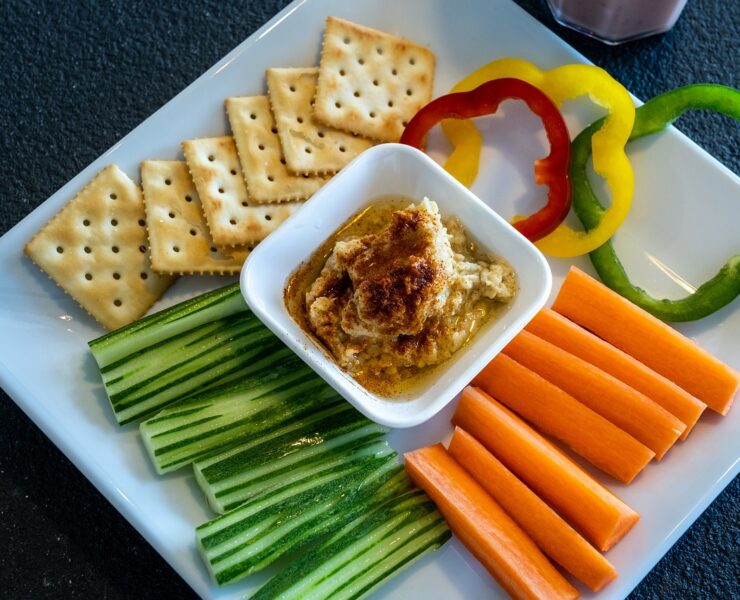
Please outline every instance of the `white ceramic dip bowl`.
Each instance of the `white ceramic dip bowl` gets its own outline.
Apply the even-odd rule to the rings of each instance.
[[[390,427],[411,427],[428,420],[448,404],[470,381],[527,323],[546,302],[551,288],[551,273],[545,258],[533,245],[502,218],[425,154],[408,146],[397,144],[381,144],[362,153],[313,196],[304,207],[283,224],[251,253],[241,272],[241,289],[247,303],[264,324],[268,327],[340,394],[370,419]],[[385,196],[403,196],[418,202],[426,196],[437,204],[444,220],[455,215],[484,253],[490,253],[508,262],[516,272],[519,290],[509,306],[478,331],[473,338],[447,361],[435,367],[433,376],[424,379],[405,400],[386,399],[371,393],[338,366],[326,348],[302,329],[289,313],[284,302],[284,291],[291,274],[344,223],[378,198]]]

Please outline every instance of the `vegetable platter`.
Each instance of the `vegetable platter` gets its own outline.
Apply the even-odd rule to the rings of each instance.
[[[511,3],[472,0],[454,8],[449,3],[299,2],[292,4],[71,182],[0,240],[0,264],[4,299],[0,315],[4,333],[0,348],[0,381],[11,396],[203,598],[236,598],[255,590],[265,579],[250,579],[231,587],[217,588],[193,551],[192,529],[212,517],[206,504],[192,489],[192,480],[178,473],[157,481],[132,427],[118,431],[86,346],[101,330],[52,284],[22,261],[20,249],[30,236],[103,165],[113,160],[132,175],[139,161],[148,156],[176,158],[178,140],[223,130],[220,101],[230,94],[258,93],[263,69],[276,64],[300,66],[313,64],[325,16],[332,14],[406,36],[432,47],[438,57],[435,97],[448,91],[463,76],[496,57],[521,56],[547,69],[584,59]],[[632,279],[658,295],[679,296],[676,282],[704,282],[736,249],[738,179],[674,129],[660,135],[637,141],[629,148],[636,175],[636,203],[613,242]],[[621,575],[599,597],[624,597],[736,473],[740,424],[736,411],[724,419],[708,414],[695,426],[690,444],[675,448],[659,467],[650,464],[632,486],[609,485],[643,516],[634,533],[607,555]],[[471,189],[507,218],[541,202],[527,179],[532,161],[547,149],[544,137],[539,148],[516,146],[516,130],[537,131],[535,122],[517,106],[505,104],[500,111],[508,119],[483,122],[485,167]],[[457,540],[451,542],[377,593],[384,597],[476,597],[503,594]],[[680,329],[734,368],[740,367],[740,316],[731,304],[714,315]],[[402,453],[449,437],[451,409],[419,429],[390,432],[389,446]],[[181,283],[168,292],[160,308],[217,286],[212,281]],[[566,122],[576,132],[598,116],[580,103],[565,108]],[[587,259],[551,259],[557,290],[571,263],[589,269]],[[433,136],[428,148],[441,163],[448,152],[440,136]],[[54,358],[62,355],[68,357],[64,369]],[[701,257],[690,245],[701,246]],[[710,239],[700,233],[712,230]]]

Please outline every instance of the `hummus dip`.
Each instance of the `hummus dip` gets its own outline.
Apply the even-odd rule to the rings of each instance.
[[[514,270],[502,260],[478,253],[457,219],[442,220],[436,204],[426,199],[416,205],[405,199],[386,200],[370,207],[334,234],[292,277],[286,290],[286,303],[290,312],[303,328],[317,338],[330,352],[336,362],[369,390],[387,398],[402,394],[407,384],[425,372],[449,359],[502,307],[514,297],[517,285]]]

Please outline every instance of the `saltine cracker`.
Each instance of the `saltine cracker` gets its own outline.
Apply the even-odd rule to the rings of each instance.
[[[371,141],[321,124],[313,116],[313,99],[315,95],[318,76],[318,68],[272,68],[265,71],[270,100],[284,156],[288,167],[291,171],[299,173],[334,173],[338,171],[360,153],[373,145]]]
[[[324,124],[370,138],[388,142],[398,141],[407,122],[426,104],[431,101],[436,57],[429,49],[399,37],[333,17],[327,17],[314,110],[315,117]]]
[[[69,202],[27,243],[24,249],[25,254],[99,322],[108,329],[116,329],[141,317],[174,281],[175,277],[158,274],[152,271],[148,254],[144,205],[140,188],[115,165],[109,165],[99,172],[90,183]]]
[[[220,247],[250,245],[262,240],[283,221],[300,207],[301,203],[295,202],[278,205],[255,205],[248,196],[233,138],[229,136],[212,138],[201,138],[182,142],[183,151],[195,186],[201,200],[203,209],[214,243]]]
[[[226,98],[226,110],[237,147],[245,179],[251,202],[262,204],[308,199],[327,180],[323,177],[293,174],[288,170],[267,96]]]
[[[248,254],[247,249],[221,251],[214,244],[203,215],[200,200],[185,161],[147,160],[141,163],[141,179],[144,198],[152,268],[155,272],[183,274],[237,274]]]

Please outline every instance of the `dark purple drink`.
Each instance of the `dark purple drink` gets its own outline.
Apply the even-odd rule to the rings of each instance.
[[[548,0],[551,11],[558,22],[564,25],[609,44],[617,44],[668,31],[672,28],[683,10],[687,0]]]

